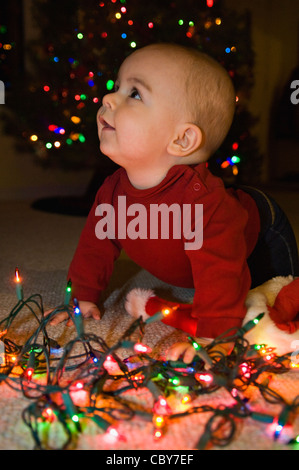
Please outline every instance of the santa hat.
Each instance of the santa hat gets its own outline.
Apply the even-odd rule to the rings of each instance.
[[[171,309],[171,314],[166,316],[163,319],[163,323],[182,330],[191,335],[196,335],[197,320],[191,316],[192,304],[174,302],[160,298],[151,290],[140,289],[138,288],[130,291],[126,298],[125,307],[128,313],[135,318],[141,317],[145,320],[166,308]]]
[[[275,300],[274,307],[268,306],[269,316],[279,329],[283,330],[290,334],[296,332],[299,328],[299,277],[287,285],[283,287],[279,292]]]
[[[262,285],[250,291],[246,299],[247,313],[244,319],[244,323],[255,318],[259,313],[266,312],[261,321],[251,330],[245,335],[251,344],[265,344],[275,347],[277,354],[285,354],[293,351],[298,348],[299,332],[299,300],[298,296],[299,288],[299,278],[295,279],[291,276],[285,277],[276,277],[268,281]]]
[[[291,351],[291,343],[293,339],[299,337],[299,278],[295,279],[291,276],[286,277],[277,277],[250,291],[246,300],[247,313],[243,321],[243,325],[261,313],[264,313],[264,317],[254,329],[247,333],[246,337],[251,343],[258,344],[267,344],[276,347],[278,353],[283,354]],[[127,312],[135,318],[141,317],[145,320],[156,313],[167,307],[173,309],[171,314],[163,319],[163,323],[182,330],[189,334],[195,336],[197,323],[196,319],[191,316],[192,304],[178,303],[169,301],[156,296],[152,290],[134,289],[127,295],[125,306]]]

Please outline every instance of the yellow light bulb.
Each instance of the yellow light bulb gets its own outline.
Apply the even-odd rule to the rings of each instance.
[[[74,124],[79,124],[81,122],[81,118],[77,116],[73,116],[72,115],[71,120]]]
[[[190,402],[191,399],[189,395],[185,395],[182,399],[182,401],[181,399],[182,404],[186,404],[186,403]]]
[[[158,427],[162,427],[164,424],[164,418],[161,416],[156,416],[155,419],[155,425]]]
[[[166,316],[170,314],[171,310],[168,308],[163,308],[162,311],[163,315]]]

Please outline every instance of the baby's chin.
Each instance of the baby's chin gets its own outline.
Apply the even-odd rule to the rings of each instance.
[[[107,157],[112,161],[118,165],[123,166],[119,161],[119,159],[105,148],[105,146],[100,139],[99,147],[102,155],[106,156]]]

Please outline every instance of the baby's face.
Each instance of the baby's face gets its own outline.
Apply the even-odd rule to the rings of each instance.
[[[178,64],[168,58],[165,53],[155,49],[148,48],[137,51],[127,58],[121,66],[116,83],[115,91],[103,97],[103,105],[99,110],[97,117],[98,130],[101,151],[110,158],[127,170],[138,167],[152,170],[167,165],[167,146],[178,122],[184,118],[184,101],[182,80],[180,77]]]

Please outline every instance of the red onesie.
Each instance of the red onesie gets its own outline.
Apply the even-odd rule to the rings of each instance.
[[[249,195],[240,190],[226,190],[221,179],[211,174],[204,162],[196,166],[178,165],[171,168],[162,182],[153,188],[145,189],[137,189],[132,186],[124,169],[120,169],[107,178],[99,190],[80,238],[79,243],[70,266],[68,276],[72,281],[74,298],[97,303],[101,293],[108,285],[115,261],[123,248],[133,261],[156,277],[167,283],[176,286],[195,289],[192,313],[196,326],[194,334],[200,337],[216,337],[229,328],[241,325],[246,312],[244,302],[252,281],[246,260],[256,244],[260,228],[259,214],[254,201]],[[172,220],[172,211],[164,213],[157,227],[152,210],[162,206],[167,208],[174,207],[177,211]],[[199,225],[196,230],[193,219],[188,234],[184,227],[192,215],[201,207],[202,215]],[[192,244],[192,233],[198,233],[202,229],[202,242]],[[181,223],[181,231],[177,231],[178,225],[173,225],[176,216]],[[169,233],[164,232],[169,221]],[[112,222],[108,224],[108,212]]]

